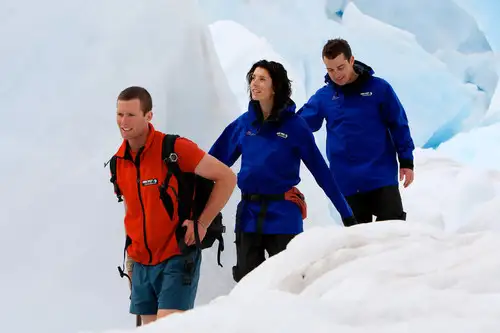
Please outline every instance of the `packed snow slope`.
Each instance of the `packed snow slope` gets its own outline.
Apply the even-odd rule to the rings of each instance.
[[[231,292],[189,312],[160,320],[147,327],[147,331],[153,333],[182,331],[187,333],[196,332],[290,332],[294,333],[311,332],[396,333],[403,332],[443,332],[466,333],[473,332],[496,333],[500,324],[500,262],[498,255],[500,236],[500,225],[495,217],[500,203],[500,174],[496,172],[485,172],[469,168],[442,157],[436,152],[418,150],[417,158],[418,181],[411,187],[403,191],[410,218],[407,222],[383,222],[346,228],[331,226],[309,226],[308,230],[294,239],[285,251],[267,261],[241,281]],[[309,197],[309,202],[313,202],[321,197]],[[104,332],[123,332],[116,330]]]
[[[294,97],[299,107],[322,81],[323,71],[319,56],[323,42],[334,32],[351,40],[359,57],[394,84],[408,109],[415,138],[422,145],[446,124],[456,124],[456,117],[482,116],[489,98],[472,83],[464,84],[442,61],[425,50],[411,34],[361,13],[354,4],[347,5],[340,22],[327,19],[324,8],[297,1],[280,2],[264,7],[259,0],[248,1],[245,7],[261,14],[243,27],[236,22],[218,21],[208,29],[194,0],[136,2],[111,0],[89,7],[84,1],[49,0],[42,2],[4,0],[0,6],[2,47],[0,54],[0,107],[3,114],[1,147],[7,162],[2,164],[0,201],[3,214],[0,244],[4,269],[0,277],[3,304],[0,308],[2,331],[48,333],[117,330],[133,327],[135,318],[128,314],[128,284],[116,272],[123,256],[123,208],[114,198],[108,172],[103,166],[121,142],[114,115],[116,95],[128,85],[144,85],[153,94],[155,127],[191,137],[206,150],[225,126],[242,112],[248,100],[244,77],[252,62],[264,57],[282,60],[294,81]],[[172,328],[178,331],[237,332],[264,330],[300,332],[314,324],[319,332],[334,328],[349,332],[389,332],[407,327],[429,331],[434,328],[488,332],[490,325],[498,325],[498,262],[491,247],[498,244],[498,173],[474,170],[428,152],[417,153],[417,178],[415,184],[402,192],[410,219],[407,224],[362,226],[347,230],[338,227],[339,220],[328,214],[329,202],[304,167],[302,187],[310,210],[305,232],[280,256],[265,264],[232,291],[231,267],[234,263],[233,234],[227,233],[222,269],[216,265],[213,250],[205,253],[197,305],[205,304],[220,295],[231,294],[183,316],[175,316],[144,329],[161,332]],[[232,230],[237,192],[223,212],[228,230]],[[221,13],[232,11],[235,7],[220,7]],[[295,44],[287,44],[288,37],[294,35]],[[324,148],[320,132],[317,143]],[[404,295],[417,302],[409,304]],[[395,66],[386,66],[389,58]]]

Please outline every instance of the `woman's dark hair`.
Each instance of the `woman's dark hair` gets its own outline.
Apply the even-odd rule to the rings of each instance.
[[[256,68],[262,68],[266,70],[269,74],[272,80],[273,89],[275,93],[274,97],[272,115],[276,115],[281,110],[289,103],[292,91],[291,86],[291,81],[288,77],[286,69],[284,68],[282,64],[274,61],[261,60],[253,64],[253,65],[246,75],[250,99],[252,99],[251,95],[250,86],[252,79],[253,74]]]

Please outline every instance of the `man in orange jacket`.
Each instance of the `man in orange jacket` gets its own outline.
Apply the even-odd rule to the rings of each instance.
[[[152,118],[152,99],[147,90],[141,87],[132,86],[122,91],[117,98],[117,124],[124,140],[116,155],[116,181],[124,200],[125,208],[125,216],[124,221],[128,244],[127,255],[133,262],[131,281],[132,285],[130,312],[141,316],[142,323],[146,324],[175,312],[188,310],[193,308],[197,290],[201,258],[198,251],[188,254],[181,254],[176,237],[176,228],[180,222],[186,229],[184,240],[187,245],[193,245],[195,241],[194,227],[198,228],[200,240],[205,237],[206,229],[228,201],[236,185],[236,177],[230,168],[202,150],[193,142],[180,136],[175,142],[174,150],[178,157],[178,164],[182,172],[190,172],[214,181],[214,186],[205,208],[195,224],[192,220],[179,221],[176,207],[172,216],[167,211],[159,195],[159,187],[167,172],[167,167],[161,159],[163,138],[165,134],[155,130],[150,122]],[[191,255],[194,268],[190,270],[190,284],[184,284],[186,256]],[[167,188],[167,193],[175,202],[177,181],[173,179],[174,183]]]

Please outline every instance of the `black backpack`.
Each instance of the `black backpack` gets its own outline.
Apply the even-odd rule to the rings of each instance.
[[[219,212],[208,228],[204,239],[200,243],[198,228],[194,227],[195,233],[196,244],[191,246],[187,246],[184,241],[185,227],[182,227],[182,223],[187,219],[196,221],[204,209],[213,189],[214,183],[213,181],[192,173],[182,172],[177,162],[178,157],[174,150],[175,142],[179,135],[166,134],[163,139],[162,146],[162,161],[167,164],[167,174],[164,181],[159,187],[159,195],[169,215],[172,219],[174,210],[172,198],[166,192],[172,176],[177,179],[178,185],[177,197],[178,204],[179,224],[176,231],[176,236],[181,252],[186,254],[196,248],[200,250],[209,248],[213,246],[216,239],[219,242],[218,247],[217,262],[222,267],[220,259],[221,253],[224,249],[224,242],[222,234],[225,233],[225,227],[222,222],[222,213]],[[119,202],[123,201],[121,192],[116,181],[116,156],[113,156],[109,162],[111,174],[111,182],[114,186],[114,190]],[[130,242],[128,236],[125,245],[125,251]],[[119,267],[121,276],[126,275]]]

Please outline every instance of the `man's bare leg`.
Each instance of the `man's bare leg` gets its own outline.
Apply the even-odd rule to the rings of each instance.
[[[146,325],[147,324],[155,321],[158,319],[163,318],[174,313],[182,312],[184,312],[179,310],[163,309],[159,309],[157,315],[141,315],[142,325]]]
[[[155,315],[141,315],[141,326],[148,324],[155,321],[157,318],[157,316]]]
[[[159,309],[157,314],[157,318],[159,319],[170,315],[174,313],[178,313],[183,312],[185,311],[170,309]]]

